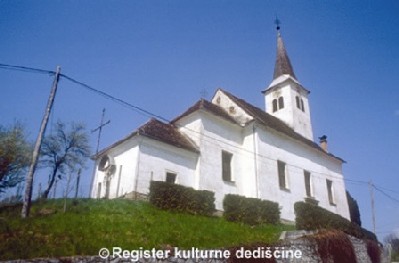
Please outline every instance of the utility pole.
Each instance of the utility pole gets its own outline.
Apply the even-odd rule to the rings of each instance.
[[[373,229],[373,233],[376,234],[376,226],[375,213],[374,196],[374,186],[371,180],[369,182],[369,187],[371,199],[372,216]]]
[[[79,185],[80,181],[81,169],[78,170],[76,185],[75,194],[75,199],[77,198],[78,194]]]
[[[96,154],[98,153],[100,141],[102,129],[105,125],[109,124],[112,121],[108,120],[108,121],[104,123],[105,111],[106,111],[105,108],[103,108],[102,113],[101,121],[99,126],[91,131],[93,133],[97,131],[98,131],[97,145],[96,150]]]
[[[34,174],[37,164],[41,147],[42,140],[47,126],[48,121],[54,101],[56,93],[61,69],[59,65],[57,67],[54,79],[48,100],[47,105],[41,124],[40,129],[34,148],[32,155],[32,162],[30,166],[29,171],[26,177],[25,192],[23,201],[23,205],[21,213],[21,217],[25,218],[29,216],[31,204],[33,185],[33,178]]]

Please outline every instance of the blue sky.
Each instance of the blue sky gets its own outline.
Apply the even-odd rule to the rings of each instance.
[[[53,70],[60,64],[62,73],[168,119],[173,119],[197,101],[205,89],[209,100],[217,88],[221,87],[263,109],[264,101],[261,91],[271,83],[276,49],[276,31],[273,22],[277,14],[281,22],[282,34],[297,78],[310,92],[310,106],[315,137],[327,134],[330,151],[346,160],[344,171],[347,189],[359,203],[363,225],[372,230],[369,188],[367,184],[352,181],[371,181],[385,193],[375,192],[377,232],[380,239],[399,226],[399,191],[398,187],[399,167],[399,87],[399,1],[157,1],[144,1],[0,1],[0,63]],[[89,130],[97,126],[100,120],[102,108],[107,108],[106,117],[112,121],[103,131],[102,148],[123,137],[148,120],[147,117],[88,91],[62,78],[50,124],[59,120],[84,122]],[[0,124],[9,125],[18,120],[25,124],[32,140],[36,138],[52,81],[52,76],[0,69]],[[90,162],[84,176],[81,193],[87,195],[93,167]],[[36,190],[39,181],[46,181],[47,173],[39,170],[36,177]],[[96,134],[91,134],[91,143],[94,151],[96,144]]]

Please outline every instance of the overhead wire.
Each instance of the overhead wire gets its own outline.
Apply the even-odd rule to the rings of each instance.
[[[119,98],[113,96],[103,91],[101,91],[90,86],[82,82],[76,80],[64,74],[60,74],[60,76],[84,88],[101,96],[116,102],[122,105],[132,109],[137,112],[146,116],[153,117],[167,122],[169,121],[165,118],[159,115],[154,114],[149,111],[144,109],[144,108],[137,106],[134,105]]]
[[[57,73],[54,71],[47,70],[35,68],[23,66],[19,66],[6,64],[0,64],[0,68],[10,70],[26,72],[35,73],[45,74],[54,75]]]
[[[78,85],[107,99],[109,99],[121,105],[131,109],[140,114],[148,117],[152,117],[167,123],[170,123],[171,121],[164,117],[160,115],[155,114],[141,107],[132,104],[124,100],[111,95],[105,92],[92,87],[92,86],[61,73],[60,76],[68,80],[73,83]],[[201,136],[208,138],[210,143],[218,142],[248,153],[254,155],[254,153],[257,157],[272,161],[278,161],[278,159],[269,157],[237,145],[232,144],[224,140],[219,139],[195,130],[185,126],[180,126],[192,132],[199,134]],[[19,66],[0,63],[0,68],[4,69],[20,71],[35,73],[55,75],[57,73],[54,71],[41,69],[23,66]],[[322,177],[328,176],[332,178],[341,179],[352,183],[363,184],[369,184],[365,181],[349,179],[342,176],[337,176],[316,171],[306,170],[314,175]],[[287,166],[302,169],[304,168],[297,165],[290,164],[286,164]],[[179,125],[175,123],[174,126],[179,126]]]
[[[399,200],[386,193],[386,192],[380,189],[380,188],[373,184],[374,189],[376,190],[388,198],[395,202],[399,204]]]

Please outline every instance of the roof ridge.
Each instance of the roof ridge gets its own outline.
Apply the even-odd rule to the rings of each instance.
[[[248,102],[235,96],[229,92],[221,90],[223,92],[239,106],[247,113],[252,116],[252,117],[263,125],[271,128],[276,131],[284,134],[294,139],[302,142],[306,144],[311,147],[315,148],[325,154],[329,156],[337,159],[343,162],[345,162],[342,158],[337,157],[330,153],[327,153],[315,142],[306,138],[300,134],[296,132],[288,125],[284,122],[278,118],[266,112],[260,108],[255,106]],[[262,119],[266,117],[268,119]]]

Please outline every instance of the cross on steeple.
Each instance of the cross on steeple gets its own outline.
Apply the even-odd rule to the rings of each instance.
[[[275,26],[276,24],[276,28],[279,32],[280,28],[280,24],[281,24],[280,20],[276,17],[275,21],[274,22]]]

